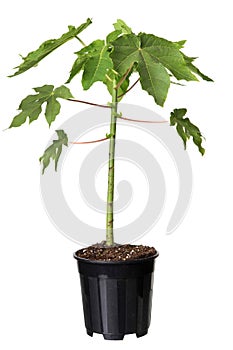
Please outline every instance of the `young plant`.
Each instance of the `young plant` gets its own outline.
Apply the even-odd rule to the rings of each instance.
[[[33,67],[37,66],[40,61],[59,47],[72,39],[76,39],[83,47],[75,53],[76,57],[68,78],[65,84],[69,83],[78,73],[82,73],[82,88],[87,91],[97,81],[104,83],[111,96],[111,102],[107,105],[100,105],[75,99],[69,89],[64,85],[56,88],[52,85],[46,85],[34,88],[35,94],[30,95],[23,99],[19,106],[20,113],[13,118],[10,128],[22,126],[28,118],[30,123],[36,120],[42,112],[42,108],[45,104],[45,118],[50,126],[60,112],[60,103],[58,99],[62,99],[99,106],[110,109],[110,131],[108,135],[99,141],[109,139],[109,145],[108,182],[106,220],[106,246],[114,245],[113,225],[114,217],[114,170],[116,127],[118,118],[127,119],[118,112],[118,103],[139,81],[143,90],[153,97],[156,105],[163,106],[166,100],[170,84],[182,85],[178,81],[198,81],[198,77],[207,81],[213,81],[194,65],[195,58],[186,56],[182,51],[186,40],[174,42],[143,32],[136,34],[123,21],[118,19],[114,26],[114,30],[108,34],[105,40],[98,39],[86,45],[80,37],[80,33],[92,23],[88,18],[86,22],[77,27],[69,26],[68,31],[59,38],[46,41],[40,45],[38,49],[23,57],[23,62],[18,66],[16,71],[11,77],[21,74]],[[186,142],[191,137],[202,155],[206,152],[202,146],[203,137],[198,127],[191,123],[189,119],[185,117],[187,110],[183,108],[174,110],[170,116],[170,124],[175,127],[186,148]],[[68,138],[64,130],[56,130],[58,138],[48,147],[40,158],[43,174],[51,160],[55,160],[55,170],[57,170],[57,165],[63,146],[68,146]],[[131,86],[130,81],[135,74],[139,75],[137,79]]]

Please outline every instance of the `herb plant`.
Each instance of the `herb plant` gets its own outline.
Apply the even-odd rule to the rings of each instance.
[[[103,140],[109,139],[108,189],[107,194],[106,235],[106,245],[110,246],[114,244],[113,226],[114,180],[114,160],[117,118],[125,118],[118,111],[118,103],[139,81],[143,90],[152,96],[157,105],[163,106],[166,100],[170,84],[182,85],[178,81],[198,81],[198,77],[207,81],[213,81],[194,65],[195,58],[186,56],[182,50],[186,40],[174,42],[158,37],[152,34],[140,33],[136,35],[121,19],[114,24],[114,30],[108,34],[105,40],[96,39],[87,46],[79,36],[92,22],[88,19],[78,27],[69,26],[67,32],[57,39],[48,40],[41,44],[37,50],[29,53],[26,57],[22,57],[23,61],[11,77],[21,74],[35,66],[48,55],[71,39],[76,39],[83,47],[75,53],[76,57],[65,85],[69,83],[78,73],[82,73],[82,88],[87,91],[95,82],[100,81],[105,85],[111,96],[111,103],[103,106],[111,110],[110,131]],[[64,85],[56,88],[52,85],[45,85],[34,89],[35,93],[24,98],[19,106],[20,113],[13,118],[10,127],[19,127],[29,119],[29,123],[35,121],[42,113],[42,108],[45,104],[45,118],[50,126],[60,112],[60,99],[82,102],[93,105],[97,104],[83,101],[75,100],[70,90]],[[191,123],[189,119],[185,117],[187,110],[183,108],[172,111],[170,117],[170,124],[175,127],[186,148],[186,143],[190,136],[202,155],[205,151],[202,145],[203,137],[198,127]],[[43,173],[53,159],[56,171],[58,162],[63,146],[68,146],[68,138],[64,130],[56,130],[57,137],[40,158]],[[138,74],[138,79],[130,86],[130,82],[133,73]]]

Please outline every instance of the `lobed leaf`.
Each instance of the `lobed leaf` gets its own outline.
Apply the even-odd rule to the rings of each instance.
[[[63,145],[66,146],[68,146],[68,139],[67,134],[63,131],[65,130],[56,130],[56,131],[58,138],[57,140],[53,140],[52,144],[46,149],[44,153],[39,159],[39,160],[43,165],[42,173],[44,174],[45,169],[47,168],[50,163],[50,160],[54,160],[55,162],[55,171],[57,171],[58,162],[61,154]]]
[[[23,73],[29,69],[37,65],[41,60],[52,52],[59,47],[71,39],[72,39],[78,35],[92,23],[90,19],[88,18],[85,23],[81,24],[79,27],[69,26],[68,28],[68,32],[64,33],[60,38],[56,39],[51,39],[46,41],[40,45],[38,49],[29,53],[26,57],[22,57],[23,59],[23,63],[16,67],[17,71],[12,75],[9,77],[12,77]]]
[[[60,104],[57,100],[57,98],[61,98],[66,99],[73,97],[69,89],[65,86],[61,86],[55,89],[53,85],[45,85],[41,87],[33,88],[36,94],[30,95],[23,99],[19,106],[20,113],[13,118],[10,128],[13,127],[18,127],[22,125],[29,117],[29,123],[34,122],[32,121],[37,120],[42,111],[42,105],[46,102],[45,116],[47,121],[49,125],[53,122],[60,111]]]
[[[160,62],[150,55],[151,54],[147,52],[145,44],[142,48],[141,38],[133,34],[128,34],[130,35],[125,35],[117,39],[113,44],[114,49],[110,56],[112,58],[114,65],[114,69],[122,75],[126,72],[129,67],[134,63],[137,63],[136,68],[139,73],[140,77],[141,87],[154,97],[155,102],[159,105],[163,106],[167,95],[170,84],[170,78],[166,70]]]
[[[205,150],[202,146],[203,137],[198,127],[191,123],[189,119],[190,118],[184,118],[187,112],[187,109],[183,108],[181,109],[174,109],[172,113],[171,111],[170,122],[171,126],[176,126],[177,131],[179,135],[182,139],[184,144],[185,150],[187,141],[190,137],[192,137],[194,144],[198,147],[199,151],[203,156],[205,152]]]

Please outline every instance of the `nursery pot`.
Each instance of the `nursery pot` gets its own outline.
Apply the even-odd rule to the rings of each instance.
[[[77,259],[80,277],[85,324],[88,336],[93,336],[93,333],[103,334],[104,339],[111,340],[122,340],[126,334],[136,333],[137,338],[147,334],[150,322],[152,299],[153,275],[155,258],[159,257],[157,251],[155,255],[141,259],[126,261],[96,261],[80,258],[74,252],[74,258]]]

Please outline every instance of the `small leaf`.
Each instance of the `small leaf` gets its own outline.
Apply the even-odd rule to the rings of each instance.
[[[54,160],[55,162],[55,171],[57,171],[58,160],[59,160],[62,151],[62,147],[63,145],[68,146],[68,138],[66,133],[62,130],[56,130],[56,131],[58,138],[57,140],[53,140],[52,144],[46,149],[44,153],[39,159],[39,160],[43,165],[42,173],[44,174],[45,169],[47,168],[50,163],[50,160]]]
[[[171,111],[170,121],[170,125],[172,126],[176,126],[177,131],[179,135],[182,139],[184,144],[185,150],[186,148],[186,143],[189,138],[192,137],[194,144],[198,147],[199,151],[203,156],[206,150],[202,147],[202,143],[203,137],[198,127],[191,123],[189,119],[183,117],[187,114],[187,109],[181,108],[183,109],[174,109],[172,113]]]
[[[69,26],[68,28],[69,30],[59,38],[57,39],[51,39],[46,41],[40,45],[38,49],[29,53],[26,57],[22,57],[23,59],[23,63],[22,63],[17,67],[18,69],[14,74],[9,77],[12,77],[18,75],[37,65],[42,59],[59,47],[71,39],[75,37],[79,34],[92,23],[90,19],[87,19],[87,21],[76,28],[73,26]]]
[[[117,19],[117,22],[113,24],[113,25],[116,31],[117,30],[121,31],[122,34],[130,34],[132,33],[132,29],[126,25],[126,24],[123,20],[119,19]]]
[[[63,85],[59,87],[54,90],[54,95],[56,98],[60,98],[67,99],[74,97],[73,96],[70,91],[66,86]]]
[[[54,90],[54,85],[43,85],[45,86],[34,88],[37,93],[33,95],[30,95],[23,99],[18,109],[22,111],[18,115],[14,117],[10,127],[18,127],[25,123],[28,116],[30,124],[33,120],[37,120],[42,111],[42,105],[46,102],[45,116],[47,121],[49,125],[53,122],[60,111],[60,104],[57,100],[57,98],[61,98],[66,99],[73,97],[70,91],[67,87],[63,86],[58,87]]]

